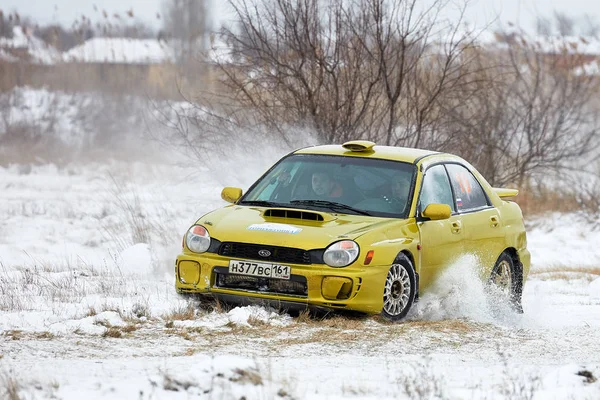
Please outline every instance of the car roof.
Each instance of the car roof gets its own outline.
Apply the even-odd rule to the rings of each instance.
[[[301,149],[294,152],[294,154],[336,155],[347,156],[372,158],[383,159],[405,162],[414,164],[424,157],[442,153],[426,150],[403,147],[385,146],[375,145],[368,151],[351,151],[341,145],[323,145],[319,146],[314,146]]]

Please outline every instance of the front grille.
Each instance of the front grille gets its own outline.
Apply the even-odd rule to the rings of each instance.
[[[259,292],[273,294],[277,294],[307,297],[307,282],[305,277],[297,275],[292,275],[290,280],[257,277],[231,274],[227,273],[227,268],[219,267],[215,267],[216,277],[216,287],[221,288]]]
[[[283,263],[302,264],[311,264],[311,257],[310,252],[302,249],[265,245],[231,242],[223,242],[219,248],[218,254],[223,256],[255,260]],[[264,253],[265,249],[270,254],[267,256],[260,255],[259,252]]]

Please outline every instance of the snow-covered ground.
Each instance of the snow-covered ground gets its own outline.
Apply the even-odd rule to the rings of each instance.
[[[173,286],[173,261],[180,248],[182,234],[198,216],[225,203],[219,198],[222,186],[247,186],[286,150],[282,147],[234,139],[203,159],[191,160],[175,154],[164,154],[162,160],[139,161],[157,156],[149,144],[129,140],[136,127],[147,127],[140,99],[123,99],[18,88],[1,98],[0,136],[10,128],[33,127],[83,154],[79,157],[64,157],[58,167],[49,163],[52,155],[33,154],[34,165],[5,165],[14,148],[0,147],[0,399],[26,399],[182,399],[187,398],[232,399],[442,398],[461,399],[600,399],[600,221],[589,221],[577,215],[550,215],[545,218],[527,219],[533,267],[524,292],[524,315],[515,315],[501,306],[472,275],[473,260],[465,258],[452,267],[402,323],[391,324],[377,317],[328,316],[323,318],[295,317],[257,306],[225,309],[211,303],[195,304],[176,296]],[[11,49],[27,48],[33,62],[47,64],[58,62],[172,62],[172,50],[156,41],[93,39],[62,55],[18,27],[12,39],[0,39],[0,48]],[[105,151],[117,146],[134,161],[71,162],[84,159],[91,148]],[[577,51],[598,53],[598,42],[577,40]],[[210,57],[223,59],[227,50],[218,42]],[[564,47],[564,42],[544,41],[541,45],[549,51]],[[591,63],[576,73],[592,74],[598,66]],[[9,52],[0,49],[0,60],[17,61]],[[174,105],[155,104],[155,110],[164,113]]]
[[[71,164],[60,168],[52,165],[0,167],[0,398],[117,399],[273,399],[403,398],[500,399],[600,399],[600,232],[574,215],[552,215],[545,219],[528,220],[533,269],[524,291],[524,315],[517,315],[498,307],[477,280],[468,279],[473,261],[465,258],[450,269],[432,292],[423,297],[408,320],[394,325],[379,318],[329,316],[322,319],[297,317],[254,306],[224,310],[214,304],[191,304],[176,295],[173,288],[173,260],[180,248],[181,236],[198,215],[225,204],[220,198],[221,187],[229,185],[246,187],[285,151],[279,148],[237,150],[209,161],[177,164],[109,161],[99,164]]]

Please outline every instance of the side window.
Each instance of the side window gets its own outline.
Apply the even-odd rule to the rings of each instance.
[[[457,164],[446,164],[456,198],[456,205],[458,210],[461,211],[471,210],[485,207],[489,205],[487,198],[480,184],[470,171],[466,168]]]
[[[426,170],[420,196],[420,209],[421,211],[425,209],[427,205],[435,203],[438,204],[446,204],[450,206],[453,212],[456,211],[453,199],[449,180],[445,169],[443,165],[437,165]]]

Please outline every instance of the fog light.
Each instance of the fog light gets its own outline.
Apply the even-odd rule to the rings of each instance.
[[[325,299],[332,300],[340,300],[349,298],[352,288],[352,281],[350,278],[338,277],[325,277],[322,282],[322,295]]]
[[[191,261],[179,261],[179,281],[184,284],[190,284],[195,285],[199,282],[200,278],[200,270],[201,272],[200,266],[197,262]]]

